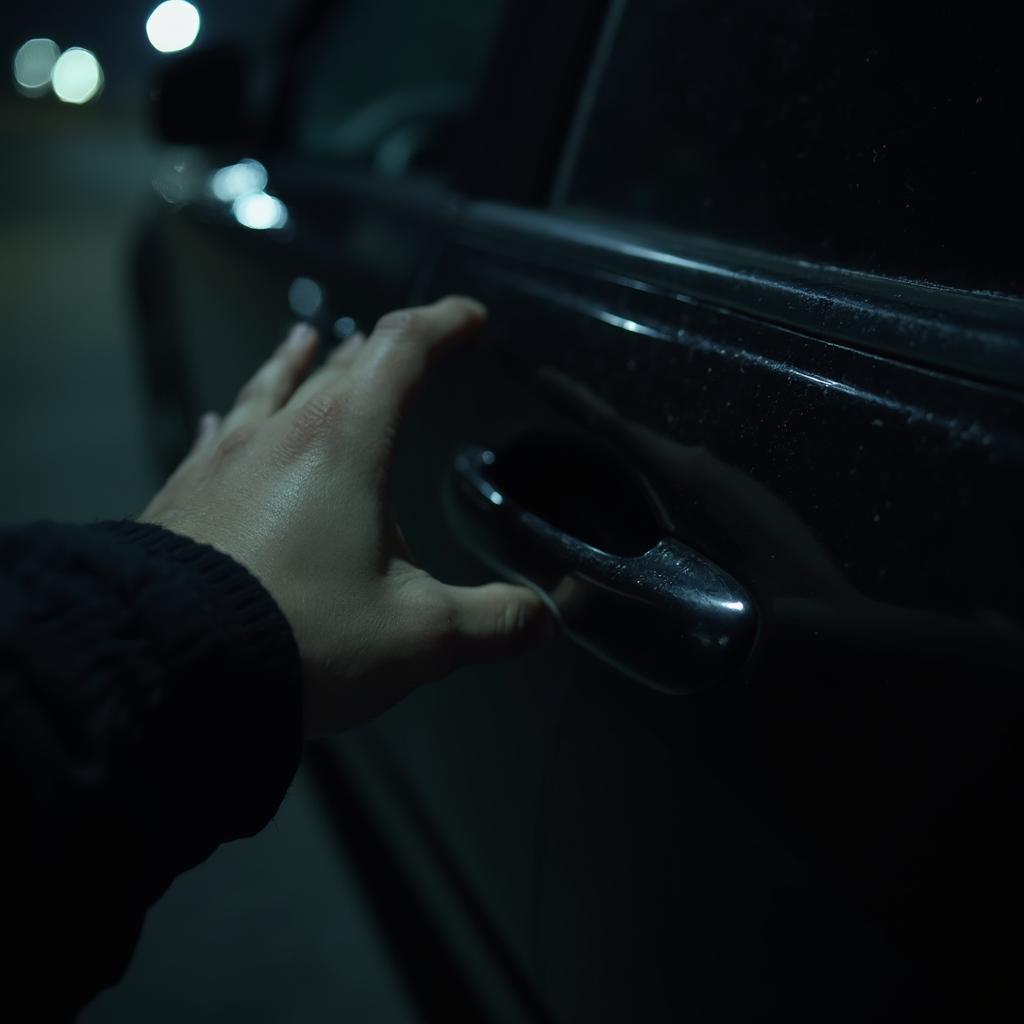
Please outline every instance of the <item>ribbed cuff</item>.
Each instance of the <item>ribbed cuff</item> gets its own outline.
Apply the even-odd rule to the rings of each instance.
[[[216,746],[215,767],[223,787],[228,806],[222,823],[230,831],[221,840],[256,833],[277,809],[298,766],[303,739],[300,658],[291,626],[275,601],[256,576],[224,552],[153,524],[124,521],[96,524],[96,529],[135,549],[160,566],[186,603],[168,635],[174,640],[160,652],[167,675],[183,692],[201,677],[207,692],[191,694],[181,703],[192,704],[191,713],[204,715],[208,721],[198,732]],[[216,652],[206,665],[198,663],[196,653],[212,647]],[[161,588],[159,614],[168,606],[168,590]],[[195,724],[182,734],[197,737]]]
[[[300,658],[290,625],[270,595],[252,574],[224,553],[150,524],[119,522],[86,526],[39,523],[0,532],[0,680],[4,703],[0,724],[5,781],[15,782],[4,810],[13,825],[0,851],[7,884],[0,886],[0,913],[16,949],[6,956],[13,979],[4,996],[18,1020],[51,1019],[83,1003],[123,973],[146,911],[177,875],[207,857],[220,843],[260,831],[275,814],[298,766],[302,743]]]

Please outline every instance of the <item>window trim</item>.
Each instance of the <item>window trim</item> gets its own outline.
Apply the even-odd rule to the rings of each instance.
[[[591,64],[559,159],[546,206],[554,208],[564,207],[577,166],[580,150],[587,130],[590,124],[593,109],[611,57],[628,0],[611,0],[604,20]]]
[[[577,114],[580,95],[589,75],[594,52],[606,24],[609,9],[618,0],[560,0],[555,5],[543,0],[509,0],[480,86],[479,101],[466,137],[477,141],[455,157],[450,183],[451,193],[546,207],[568,133]],[[295,105],[300,91],[305,48],[344,0],[307,0],[299,5],[279,36],[278,89],[260,146],[270,154],[287,158],[294,154]],[[395,179],[393,187],[401,187],[402,179]]]
[[[617,0],[510,0],[480,91],[480,100],[469,137],[478,141],[472,152],[468,148],[453,178],[453,188],[467,196],[539,207],[546,207],[564,149],[564,143],[577,114],[579,104],[610,9]]]

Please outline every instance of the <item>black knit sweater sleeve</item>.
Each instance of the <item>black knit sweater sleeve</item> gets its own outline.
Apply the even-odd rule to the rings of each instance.
[[[301,744],[299,658],[290,627],[271,597],[250,572],[214,549],[146,523],[123,522],[81,526],[42,524],[0,531],[0,779],[6,804],[0,846],[0,923],[8,952],[0,955],[4,984],[0,1004],[16,1010],[11,1020],[66,1020],[98,990],[117,980],[127,965],[147,907],[155,901],[177,874],[208,856],[221,842],[258,832],[274,814],[297,767]]]

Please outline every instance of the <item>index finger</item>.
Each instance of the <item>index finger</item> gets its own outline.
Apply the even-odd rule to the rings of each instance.
[[[486,316],[486,308],[476,300],[460,296],[448,296],[430,305],[395,311],[382,317],[352,363],[349,374],[359,378],[361,386],[372,390],[375,396],[374,409],[391,422],[399,419],[417,387],[436,358],[457,344],[481,325]]]

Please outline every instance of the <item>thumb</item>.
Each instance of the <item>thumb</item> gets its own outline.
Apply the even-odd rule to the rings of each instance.
[[[454,609],[454,637],[457,663],[463,664],[480,661],[494,661],[512,657],[542,643],[555,629],[554,618],[542,599],[527,587],[502,583],[493,583],[477,587],[459,587],[446,585],[445,589]]]

